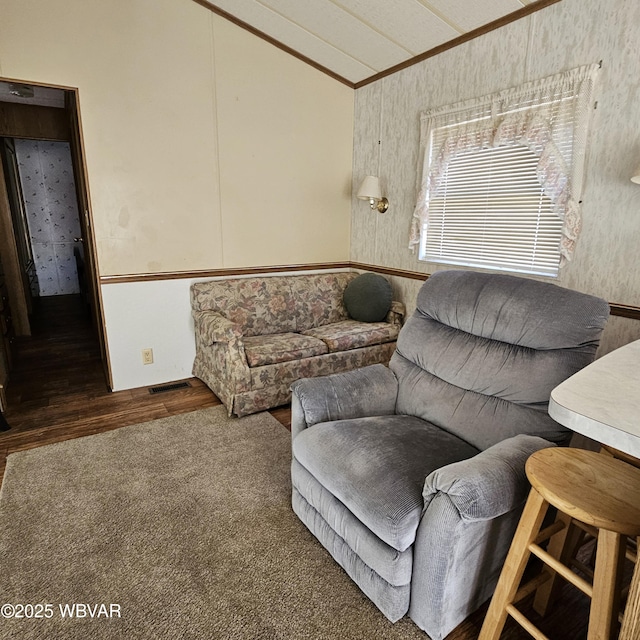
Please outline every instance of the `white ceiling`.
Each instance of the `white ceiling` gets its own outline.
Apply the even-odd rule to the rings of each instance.
[[[536,0],[195,0],[202,4],[218,8],[263,33],[351,83],[357,83],[466,34],[527,6],[536,4]]]

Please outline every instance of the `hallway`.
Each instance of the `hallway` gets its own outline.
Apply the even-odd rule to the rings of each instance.
[[[7,388],[7,408],[5,416],[11,429],[0,433],[0,481],[4,470],[6,454],[26,449],[197,409],[218,405],[219,401],[200,380],[189,379],[190,387],[158,394],[150,394],[147,388],[128,390],[113,393],[109,391],[102,366],[99,347],[92,328],[88,308],[80,295],[36,297],[32,319],[32,337],[15,338],[13,346],[13,366]]]

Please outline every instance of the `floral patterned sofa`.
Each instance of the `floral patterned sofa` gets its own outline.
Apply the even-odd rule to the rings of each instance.
[[[404,314],[404,304],[393,302],[385,322],[364,323],[350,319],[343,302],[345,287],[359,274],[343,272],[326,274],[243,278],[194,283],[191,287],[191,304],[195,327],[196,355],[192,373],[207,384],[224,404],[230,414],[242,416],[290,402],[292,383],[298,379],[325,375],[378,363],[387,364],[394,350]]]

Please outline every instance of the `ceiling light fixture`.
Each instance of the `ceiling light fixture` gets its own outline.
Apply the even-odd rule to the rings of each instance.
[[[34,90],[33,86],[24,84],[16,83],[10,83],[9,86],[9,92],[13,95],[22,98],[34,98]]]

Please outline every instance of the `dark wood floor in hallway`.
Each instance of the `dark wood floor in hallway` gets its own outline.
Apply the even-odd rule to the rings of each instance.
[[[104,376],[99,350],[88,314],[88,310],[79,296],[59,296],[38,299],[32,321],[33,336],[17,339],[14,345],[14,365],[7,390],[8,406],[5,415],[12,429],[0,433],[0,483],[3,475],[6,457],[9,453],[207,407],[220,405],[218,398],[198,379],[189,378],[190,387],[151,395],[147,387],[110,393]],[[541,626],[552,640],[579,640],[586,637],[589,600],[573,587],[566,587],[561,602]],[[449,635],[446,640],[477,640],[486,610],[486,604]],[[524,640],[531,637],[510,620],[501,637],[505,640]],[[285,427],[290,428],[290,410],[288,406],[270,411]],[[530,616],[530,607],[525,601],[524,608]]]
[[[221,404],[218,398],[198,379],[188,378],[189,387],[155,394],[149,393],[149,388],[109,392],[95,335],[87,307],[80,295],[41,297],[35,301],[31,337],[15,339],[13,346],[13,367],[7,388],[7,408],[4,415],[12,429],[0,433],[0,481],[3,473],[6,457],[9,453],[172,415]],[[273,415],[285,426],[290,426],[290,411],[288,407],[272,410]]]

